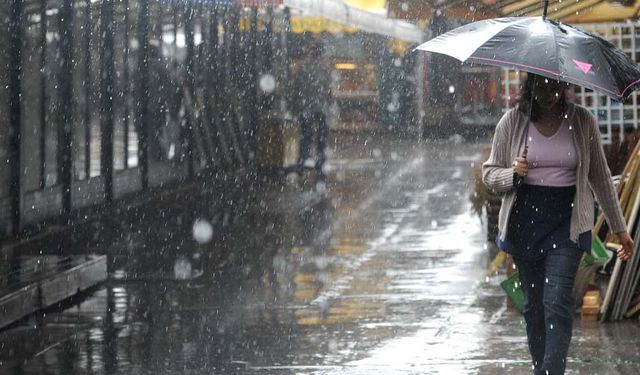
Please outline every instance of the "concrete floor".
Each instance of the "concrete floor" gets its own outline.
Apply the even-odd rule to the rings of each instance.
[[[469,209],[470,169],[480,161],[484,144],[448,141],[417,144],[413,141],[345,133],[335,137],[324,181],[306,174],[299,180],[269,187],[266,192],[240,204],[231,196],[223,208],[198,195],[148,212],[138,222],[109,222],[79,236],[87,241],[84,250],[110,254],[110,282],[62,307],[31,318],[0,333],[0,374],[404,374],[530,374],[523,319],[508,307],[499,284],[505,273],[484,277],[490,258],[482,221]],[[567,374],[640,374],[640,330],[637,319],[603,325],[582,323],[577,317]],[[211,223],[213,231],[210,241],[206,222]]]

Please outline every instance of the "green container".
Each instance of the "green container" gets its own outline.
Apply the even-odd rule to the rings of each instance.
[[[507,295],[513,303],[514,307],[522,314],[524,302],[524,294],[522,290],[521,285],[519,278],[519,274],[517,272],[511,276],[500,283],[501,286],[505,291]]]
[[[507,295],[513,303],[516,309],[521,312],[523,311],[524,299],[524,295],[519,278],[519,273],[516,272],[515,274],[501,282],[501,286],[505,291]],[[607,263],[612,258],[612,252],[606,249],[602,241],[596,236],[593,241],[591,253],[585,256],[582,261],[581,267],[588,267],[595,264],[602,265]]]
[[[585,256],[582,261],[581,266],[586,267],[595,264],[605,265],[612,257],[612,252],[606,249],[604,243],[598,238],[600,237],[595,236],[592,242],[592,248],[591,253]]]

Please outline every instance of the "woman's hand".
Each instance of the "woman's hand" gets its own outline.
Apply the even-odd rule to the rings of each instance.
[[[514,161],[512,165],[516,174],[521,177],[525,177],[527,175],[528,171],[528,163],[526,158],[521,156],[518,156]]]
[[[622,247],[617,251],[617,256],[620,260],[625,261],[629,259],[633,255],[634,249],[634,241],[630,236],[627,231],[624,231],[616,234],[620,243]]]

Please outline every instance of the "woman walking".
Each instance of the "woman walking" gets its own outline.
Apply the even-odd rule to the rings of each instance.
[[[594,216],[594,193],[612,231],[616,233],[622,247],[616,255],[622,260],[627,260],[633,252],[634,244],[626,229],[626,225],[604,156],[596,119],[588,110],[566,100],[567,83],[529,74],[523,87],[516,107],[505,114],[496,127],[490,157],[483,165],[483,181],[491,189],[503,195],[499,219],[498,247],[511,254],[517,267],[525,297],[524,311],[529,349],[532,357],[534,374],[564,374],[568,349],[571,338],[574,310],[573,285],[583,251],[590,251]]]

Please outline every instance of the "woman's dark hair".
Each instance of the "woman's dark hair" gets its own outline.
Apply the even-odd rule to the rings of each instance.
[[[539,82],[548,78],[531,73],[527,73],[527,77],[524,83],[521,87],[519,94],[514,103],[517,105],[518,110],[522,112],[525,116],[529,116],[529,106],[531,102],[531,94],[532,96],[535,81]],[[533,104],[530,121],[538,121],[540,114],[540,109],[535,99],[532,104]],[[566,93],[563,92],[560,102],[561,105],[564,109],[566,105]]]

